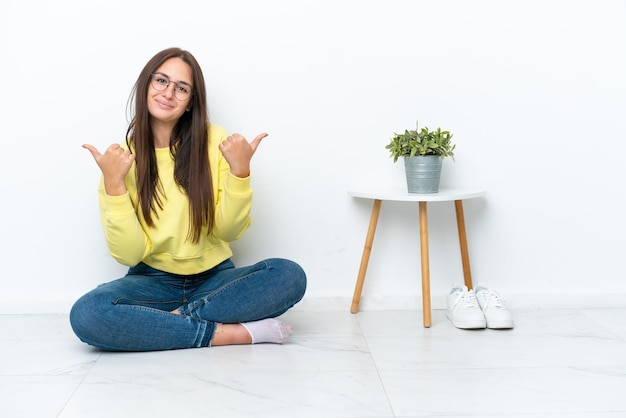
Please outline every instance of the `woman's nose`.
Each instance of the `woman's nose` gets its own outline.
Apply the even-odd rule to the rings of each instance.
[[[163,90],[163,94],[167,96],[165,97],[173,97],[175,93],[174,92],[175,87],[176,89],[176,85],[175,84],[170,82],[168,86]]]

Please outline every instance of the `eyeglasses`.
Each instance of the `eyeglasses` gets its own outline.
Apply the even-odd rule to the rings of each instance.
[[[175,82],[170,80],[166,75],[160,73],[151,74],[151,84],[154,89],[158,91],[162,91],[167,89],[169,87],[170,83],[174,84],[174,94],[176,98],[181,101],[189,99],[192,94],[192,87],[188,83],[184,82]]]

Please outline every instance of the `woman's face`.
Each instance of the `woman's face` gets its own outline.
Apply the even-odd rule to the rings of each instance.
[[[192,82],[192,74],[191,67],[180,58],[171,58],[166,61],[153,73],[149,84],[147,98],[147,104],[149,113],[156,121],[168,124],[174,125],[185,111],[189,109],[193,89]]]

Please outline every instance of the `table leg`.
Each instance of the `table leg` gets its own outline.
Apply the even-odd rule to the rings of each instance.
[[[428,238],[427,203],[427,202],[419,202],[420,237],[421,263],[422,289],[423,315],[423,319],[424,327],[428,328],[432,325],[431,312],[430,285],[429,255]]]
[[[357,313],[359,308],[360,300],[361,295],[371,251],[372,246],[380,211],[382,200],[374,199],[368,230],[362,255],[361,262],[358,274],[351,307],[351,313]]]
[[[455,204],[457,223],[462,263],[464,278],[464,282],[468,289],[472,289],[472,281],[469,258],[465,225],[463,207],[461,200],[455,200]]]

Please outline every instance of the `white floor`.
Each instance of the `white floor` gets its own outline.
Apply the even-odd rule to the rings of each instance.
[[[486,330],[465,331],[454,328],[445,317],[445,311],[433,311],[433,328],[423,329],[421,311],[368,311],[353,315],[348,312],[321,312],[291,311],[282,317],[296,328],[295,336],[285,345],[238,346],[145,353],[109,353],[96,351],[76,340],[64,315],[0,316],[0,418],[194,417],[270,417],[274,418],[423,417],[568,417],[585,418],[626,417],[626,309],[604,309],[515,311],[516,329],[507,331]]]

